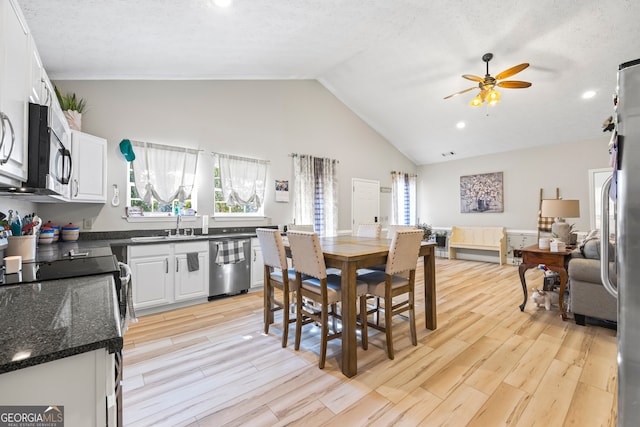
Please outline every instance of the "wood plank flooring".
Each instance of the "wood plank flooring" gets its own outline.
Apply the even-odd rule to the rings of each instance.
[[[512,266],[437,258],[437,286],[438,330],[432,332],[424,328],[422,268],[417,276],[417,312],[418,346],[410,345],[408,322],[399,317],[394,320],[395,361],[386,358],[384,334],[370,328],[368,351],[358,348],[358,375],[349,379],[340,374],[340,340],[329,343],[325,370],[318,370],[319,337],[317,327],[305,326],[300,352],[293,349],[294,325],[290,329],[289,347],[281,348],[281,312],[267,335],[263,333],[262,292],[221,299],[205,304],[141,318],[125,335],[124,368],[124,426],[533,426],[615,426],[617,413],[616,331],[596,326],[579,327],[572,321],[562,322],[557,308],[547,311],[529,302],[523,313],[517,308],[523,299],[517,268]],[[526,272],[529,288],[542,285],[542,273],[534,269]]]

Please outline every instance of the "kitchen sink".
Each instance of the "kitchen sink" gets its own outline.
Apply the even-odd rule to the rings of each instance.
[[[132,237],[131,240],[133,242],[150,242],[163,241],[186,240],[190,240],[199,237],[195,235],[160,235],[158,236],[148,236]]]
[[[130,239],[134,242],[146,242],[161,241],[166,240],[169,238],[166,236],[142,236],[140,237],[133,237]]]

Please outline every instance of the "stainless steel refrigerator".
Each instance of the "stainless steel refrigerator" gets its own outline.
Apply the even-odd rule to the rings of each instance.
[[[616,107],[617,122],[610,146],[613,170],[612,178],[603,188],[603,204],[601,251],[602,257],[602,279],[609,292],[618,297],[618,426],[640,426],[640,173],[640,59],[619,65]],[[609,230],[609,199],[614,200],[615,234],[615,262],[617,270],[617,287],[613,285],[609,279],[607,237]]]

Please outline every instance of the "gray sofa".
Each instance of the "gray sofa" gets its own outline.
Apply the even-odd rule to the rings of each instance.
[[[575,322],[580,325],[585,325],[586,317],[599,319],[613,322],[617,322],[617,300],[608,293],[602,284],[600,274],[600,238],[591,238],[581,243],[579,247],[573,251],[568,267],[568,273],[570,288],[571,311],[574,315]],[[614,269],[614,263],[610,262],[610,273],[612,281],[616,285],[616,275]],[[610,260],[614,260],[615,248],[610,244],[609,249]]]

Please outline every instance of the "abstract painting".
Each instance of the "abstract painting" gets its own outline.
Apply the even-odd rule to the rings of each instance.
[[[460,177],[460,205],[461,213],[496,213],[504,211],[503,202],[503,172],[490,173],[464,176]]]

